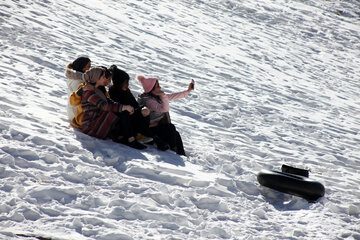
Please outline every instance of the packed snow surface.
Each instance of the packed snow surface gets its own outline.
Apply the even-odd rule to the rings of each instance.
[[[137,239],[360,239],[360,2],[356,0],[270,0],[248,1],[232,0],[132,1],[88,0],[84,1],[64,0],[51,1],[1,0],[0,6],[0,239],[120,240]],[[133,77],[138,73],[158,77],[163,89],[169,93],[186,89],[191,79],[195,80],[195,91],[186,99],[171,102],[171,117],[183,139],[188,157],[181,157],[169,151],[161,152],[150,146],[147,150],[138,151],[110,141],[90,137],[71,127],[66,114],[67,101],[65,65],[80,56],[89,56],[93,65],[117,65],[131,75],[130,87],[135,95],[141,93],[141,85]],[[325,196],[314,203],[261,186],[257,181],[257,173],[263,169],[279,170],[282,164],[309,169],[311,178],[322,183],[326,188]]]

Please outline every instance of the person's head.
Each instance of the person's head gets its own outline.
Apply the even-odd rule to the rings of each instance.
[[[113,86],[116,88],[124,90],[122,91],[126,91],[128,90],[129,82],[130,77],[129,76],[126,72],[120,69],[118,69],[116,65],[112,65],[109,69],[112,73],[112,78]]]
[[[74,61],[72,62],[72,66],[73,70],[78,71],[84,73],[91,68],[91,60],[89,58],[85,57],[79,57]]]
[[[112,74],[111,73],[106,67],[101,67],[103,66],[99,67],[94,67],[85,72],[83,76],[83,80],[87,83],[94,84],[92,85],[99,86],[106,86],[110,83]]]
[[[101,67],[103,70],[103,72],[100,78],[96,84],[98,86],[105,86],[109,85],[109,84],[111,81],[112,76],[112,72],[108,69],[105,67],[101,66]]]
[[[161,90],[161,87],[158,80],[156,80],[156,82],[154,86],[151,91],[152,92],[157,92]]]
[[[159,86],[158,79],[156,78],[152,78],[146,77],[142,75],[138,75],[137,78],[139,80],[143,87],[145,93],[148,93],[154,91],[154,87],[155,88],[157,84],[160,91],[161,87]]]

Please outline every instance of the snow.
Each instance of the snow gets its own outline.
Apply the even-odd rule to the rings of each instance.
[[[338,1],[280,0],[241,1],[237,0],[129,1],[92,0],[81,2],[71,0],[43,1],[17,0],[0,3],[0,161],[0,239],[76,239],[80,240],[183,239],[360,239],[360,93],[360,3],[355,0]],[[67,101],[65,67],[67,63],[83,55],[90,57],[94,66],[116,64],[131,75],[130,87],[135,95],[141,92],[141,85],[133,78],[139,73],[159,77],[163,89],[168,92],[185,90],[191,79],[195,79],[195,90],[187,99],[171,102],[171,117],[183,139],[188,157],[181,157],[169,151],[159,152],[153,147],[138,151],[119,144],[90,137],[71,127],[66,116]],[[261,186],[255,177],[262,168],[280,170],[282,164],[311,169],[310,177],[326,186],[326,195],[314,203]]]

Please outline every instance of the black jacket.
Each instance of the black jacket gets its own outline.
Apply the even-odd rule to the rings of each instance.
[[[120,89],[113,86],[111,88],[110,86],[109,92],[110,98],[114,101],[124,105],[130,105],[135,109],[139,108],[139,104],[138,103],[133,95],[130,90],[124,91],[120,88]]]

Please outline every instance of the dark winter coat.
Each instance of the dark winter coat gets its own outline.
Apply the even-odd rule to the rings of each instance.
[[[130,105],[135,109],[136,109],[140,106],[139,105],[129,88],[127,91],[125,91],[120,88],[113,86],[111,86],[109,90],[109,94],[111,99],[116,102],[120,103],[124,105]]]

